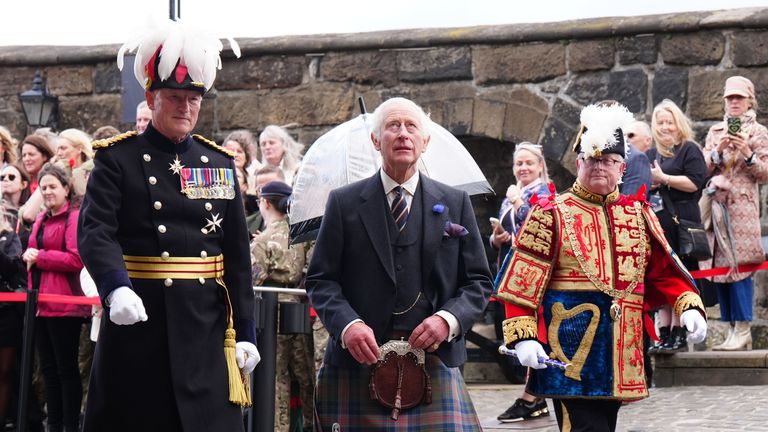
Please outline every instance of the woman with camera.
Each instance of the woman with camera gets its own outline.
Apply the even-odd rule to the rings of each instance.
[[[765,255],[760,241],[759,200],[758,185],[768,183],[768,129],[756,121],[757,104],[753,83],[745,77],[733,76],[726,80],[724,92],[725,117],[723,121],[711,127],[707,135],[704,153],[708,171],[713,176],[701,205],[710,217],[704,223],[710,225],[714,239],[713,259],[702,263],[702,268],[727,267],[733,269],[728,275],[712,277],[720,306],[721,320],[732,323],[725,341],[713,347],[714,350],[749,350],[753,347],[750,326],[753,315],[753,286],[752,273],[739,273],[734,269],[740,264],[763,262]]]
[[[668,242],[675,253],[679,255],[687,270],[698,270],[697,260],[682,256],[678,234],[678,222],[682,220],[697,223],[702,222],[698,203],[706,177],[706,166],[701,148],[693,139],[693,132],[690,121],[674,102],[665,99],[654,108],[652,118],[652,133],[657,146],[645,152],[651,162],[652,190],[650,201],[662,227]],[[671,310],[670,306],[663,306],[657,313],[656,319],[659,330],[660,344],[650,348],[649,353],[669,354],[681,350],[687,345],[684,328],[680,326],[679,319]]]

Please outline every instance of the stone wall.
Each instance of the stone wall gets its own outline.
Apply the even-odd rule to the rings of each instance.
[[[357,96],[363,96],[371,109],[390,96],[403,95],[425,106],[435,120],[460,138],[476,159],[496,191],[503,193],[512,180],[511,157],[515,142],[526,140],[542,143],[558,190],[570,185],[574,174],[573,154],[568,150],[577,130],[582,105],[608,98],[625,103],[638,119],[649,120],[654,105],[666,97],[677,102],[691,118],[701,142],[709,126],[722,117],[722,86],[728,75],[743,74],[755,82],[760,104],[759,120],[768,124],[768,7],[733,10],[623,18],[604,18],[552,23],[308,36],[240,40],[244,58],[225,57],[215,88],[204,103],[197,131],[219,140],[232,129],[247,128],[257,132],[269,124],[291,124],[291,131],[303,142],[309,144],[322,133],[357,114]],[[127,130],[132,125],[120,123],[121,83],[114,61],[118,46],[0,48],[0,122],[21,138],[26,127],[16,94],[29,88],[35,69],[41,69],[47,76],[50,92],[60,97],[61,128],[76,127],[91,131],[108,123]],[[495,213],[501,197],[474,198],[482,231],[489,232],[487,217]],[[765,305],[765,294],[761,288],[757,299]]]

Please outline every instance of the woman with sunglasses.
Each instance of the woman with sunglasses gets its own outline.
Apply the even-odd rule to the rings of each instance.
[[[23,307],[18,303],[0,303],[0,430],[4,430],[5,422],[10,413],[13,382],[13,374],[18,356],[18,349],[21,345],[23,332]],[[0,292],[5,293],[15,292],[26,288],[26,273],[21,258],[21,244],[11,225],[7,221],[4,210],[0,206]]]
[[[5,213],[5,218],[13,228],[15,227],[18,219],[18,208],[25,203],[30,195],[30,184],[28,174],[16,163],[7,165],[0,170],[0,188],[2,191],[2,202]]]

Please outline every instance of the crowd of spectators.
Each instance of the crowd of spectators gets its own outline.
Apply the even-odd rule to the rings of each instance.
[[[634,195],[643,184],[673,252],[680,252],[675,227],[679,218],[703,223],[709,231],[713,258],[705,262],[682,259],[688,270],[726,266],[734,270],[726,276],[713,278],[713,297],[720,306],[722,320],[732,322],[727,338],[713,349],[724,350],[750,349],[753,293],[752,274],[735,270],[738,265],[763,261],[764,253],[760,244],[758,185],[768,182],[768,130],[756,120],[757,101],[753,84],[744,77],[731,77],[725,83],[724,120],[710,128],[704,148],[695,141],[690,121],[675,103],[665,99],[654,108],[649,124],[638,120],[624,131],[629,146],[628,171],[636,168],[640,179],[636,184],[626,176],[621,192]],[[88,174],[93,167],[92,140],[112,137],[120,131],[108,125],[94,130],[93,136],[74,128],[55,133],[44,128],[17,141],[5,127],[0,126],[0,183],[3,201],[0,210],[0,292],[10,292],[37,289],[42,293],[83,296],[86,285],[92,285],[78,254],[76,237],[78,205],[86,190]],[[268,124],[257,138],[250,130],[233,130],[220,144],[233,153],[254,254],[254,276],[259,284],[299,287],[311,247],[296,248],[273,240],[287,235],[285,205],[301,163],[303,147],[283,127]],[[38,423],[46,411],[49,430],[76,431],[87,382],[95,335],[91,330],[91,306],[40,303],[35,338],[41,391],[36,392],[38,412],[29,414]],[[530,207],[532,194],[542,198],[550,193],[546,162],[540,145],[526,142],[515,145],[513,166],[516,182],[508,187],[503,204],[493,221],[489,244],[499,251],[497,264],[501,266]],[[24,310],[17,303],[0,303],[0,430],[14,419]],[[289,429],[288,402],[293,381],[301,382],[302,406],[311,407],[312,381],[304,379],[306,371],[313,377],[318,348],[309,337],[280,339],[279,352],[306,353],[307,362],[297,369],[296,358],[278,358],[278,415],[279,429]],[[685,333],[677,318],[667,305],[654,313],[659,339],[649,350],[660,354],[676,352],[685,347]],[[546,404],[525,392],[499,420],[514,421],[547,414]],[[141,132],[151,120],[151,111],[141,104],[137,109],[137,131]],[[280,272],[300,262],[298,273],[283,278]],[[306,415],[302,427],[311,428],[311,415]],[[641,162],[632,162],[632,155],[644,157]],[[296,256],[295,262],[286,263],[286,257]],[[314,324],[314,330],[323,332],[322,325]]]

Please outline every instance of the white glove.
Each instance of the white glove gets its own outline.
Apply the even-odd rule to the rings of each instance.
[[[537,369],[542,369],[548,367],[544,364],[540,364],[538,360],[539,357],[548,358],[548,357],[542,346],[538,341],[532,340],[525,340],[516,343],[515,350],[518,359],[521,365]]]
[[[110,320],[117,325],[131,325],[141,321],[147,321],[148,317],[142,300],[132,289],[126,286],[123,286],[116,289],[108,296],[107,300],[110,310]]]
[[[693,343],[699,343],[705,340],[707,331],[707,322],[699,311],[695,309],[690,309],[683,312],[680,317],[680,323],[688,330],[687,341]]]
[[[510,204],[514,204],[514,202],[518,200],[521,196],[521,192],[517,185],[513,184],[508,187],[508,188],[506,192],[506,196],[510,203]]]
[[[260,355],[256,346],[250,342],[243,341],[241,342],[237,342],[235,348],[236,361],[243,374],[248,375],[253,371],[260,360]]]

